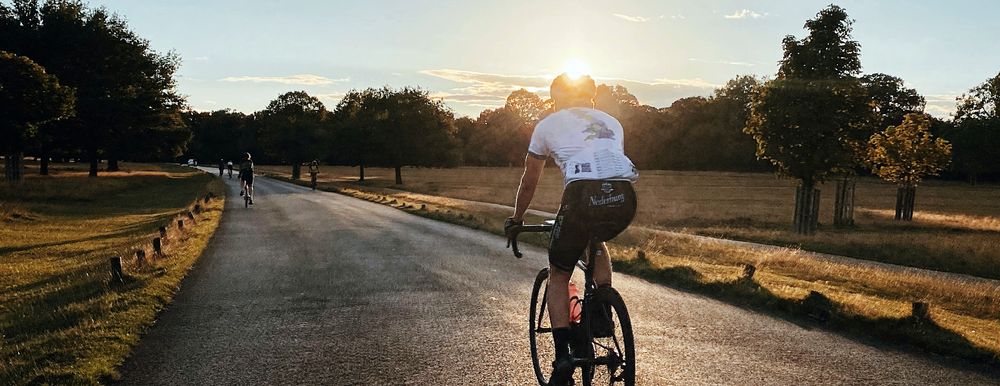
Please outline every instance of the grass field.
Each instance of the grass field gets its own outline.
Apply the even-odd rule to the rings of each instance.
[[[664,231],[707,229],[729,217],[739,229],[764,232],[755,227],[784,234],[777,211],[792,210],[784,195],[790,196],[795,184],[764,175],[705,173],[645,172],[638,187],[642,207],[639,223],[617,239],[613,249],[616,270],[753,308],[810,320],[820,302],[825,314],[823,324],[851,335],[875,338],[995,365],[1000,363],[1000,284],[991,280],[958,279],[926,272],[815,259],[794,249],[768,251],[697,239]],[[499,233],[509,210],[451,199],[458,198],[509,205],[519,172],[508,168],[404,169],[404,187],[393,187],[391,169],[367,169],[366,174],[373,177],[365,184],[356,184],[355,168],[326,167],[319,187],[389,205],[421,215]],[[997,225],[996,187],[966,187],[959,184],[940,183],[922,187],[933,213],[917,211],[914,225],[893,225],[881,205],[892,205],[894,196],[884,199],[878,195],[892,193],[894,188],[871,181],[859,183],[860,224],[854,232],[872,234],[867,228],[889,227],[884,233],[923,231],[945,244],[953,234],[966,235],[987,249],[982,254],[995,260],[997,244],[990,244]],[[548,170],[535,207],[553,212],[560,188],[557,170]],[[912,304],[917,301],[931,304],[931,321],[910,316]],[[267,172],[287,179],[288,167],[262,167]],[[741,277],[745,263],[758,267],[752,281]],[[876,240],[862,245],[874,252],[891,247]],[[696,218],[668,208],[695,208],[703,214]],[[961,254],[957,242],[941,247],[946,253]],[[757,213],[765,220],[734,220]],[[822,294],[819,300],[807,297],[812,290]],[[836,235],[820,235],[836,242]],[[980,206],[967,200],[980,200]]]
[[[0,384],[92,384],[114,379],[115,371],[137,342],[141,333],[153,323],[157,312],[169,302],[186,272],[198,257],[218,224],[223,206],[220,199],[200,203],[204,208],[194,225],[186,217],[185,231],[178,231],[175,220],[208,192],[223,195],[223,185],[207,174],[185,167],[162,165],[125,164],[121,172],[103,173],[97,178],[87,178],[86,165],[54,165],[49,176],[38,176],[37,171],[29,168],[27,178],[21,186],[0,185],[0,283]],[[122,256],[126,279],[124,283],[111,283],[109,257]],[[169,226],[162,256],[153,257],[151,242],[161,224]],[[142,248],[148,257],[145,263],[137,262],[134,252]]]
[[[769,174],[700,172],[643,171],[636,187],[640,205],[635,224],[689,233],[786,246],[883,262],[1000,279],[1000,186],[992,185],[971,186],[958,182],[929,181],[918,188],[916,212],[912,223],[894,222],[895,186],[875,179],[863,178],[857,183],[855,227],[842,229],[824,225],[815,236],[800,236],[791,231],[791,220],[794,209],[794,180],[779,179]],[[512,205],[521,170],[514,168],[470,168],[448,169],[418,168],[403,169],[404,185],[397,188],[419,193],[508,205]],[[557,211],[561,190],[561,174],[557,169],[547,168],[531,208],[552,212]],[[323,167],[320,181],[346,183],[357,181],[357,169],[348,167]],[[366,173],[367,187],[392,187],[393,169],[367,168]],[[821,224],[832,224],[833,183],[820,187],[826,191],[821,206]],[[262,170],[289,174],[289,167],[262,167]]]

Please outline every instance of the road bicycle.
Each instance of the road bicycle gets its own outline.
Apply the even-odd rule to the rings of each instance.
[[[571,352],[574,365],[574,379],[582,381],[583,386],[600,385],[622,385],[633,386],[635,382],[635,350],[632,326],[624,300],[613,287],[598,287],[593,279],[592,257],[602,252],[600,241],[591,237],[584,258],[576,263],[584,274],[585,287],[582,299],[570,299],[571,315],[571,326],[574,336]],[[547,316],[547,292],[549,268],[542,268],[537,275],[531,293],[528,330],[532,362],[536,378],[541,386],[548,385],[549,372],[555,356],[552,340],[552,329]],[[519,258],[523,255],[518,248],[517,237],[520,233],[531,232],[547,233],[552,230],[554,221],[550,220],[543,224],[514,226],[511,230],[509,242],[515,256]],[[578,320],[572,312],[578,302],[580,312]]]

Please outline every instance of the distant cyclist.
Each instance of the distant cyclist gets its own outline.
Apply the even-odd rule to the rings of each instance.
[[[241,190],[240,194],[242,197],[245,193],[249,199],[249,204],[253,205],[253,191],[254,167],[250,153],[246,152],[243,160],[240,164],[239,169],[239,177],[241,181]]]
[[[228,176],[231,180],[233,168],[233,164],[232,161],[227,161],[226,166],[228,172]]]
[[[224,165],[224,160],[220,158],[219,162],[218,163],[219,176],[221,177],[223,175],[225,164]]]
[[[505,231],[516,225],[523,224],[523,216],[531,202],[547,158],[552,156],[564,175],[564,188],[561,204],[551,235],[549,250],[549,283],[547,291],[548,309],[553,335],[556,358],[549,384],[562,386],[572,382],[573,365],[569,347],[574,338],[569,321],[568,283],[577,260],[581,258],[589,242],[586,236],[591,235],[603,242],[614,238],[630,224],[635,214],[637,203],[632,183],[637,180],[638,174],[633,164],[624,154],[623,141],[623,129],[619,121],[604,112],[594,109],[593,99],[596,91],[595,83],[588,75],[575,79],[563,74],[555,78],[550,88],[554,112],[539,122],[534,129],[525,159],[525,166],[516,197],[514,214],[505,222]],[[606,245],[602,244],[602,248],[592,260],[595,282],[600,286],[611,286],[611,264]]]

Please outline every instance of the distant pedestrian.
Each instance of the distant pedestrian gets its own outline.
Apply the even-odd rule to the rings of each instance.
[[[313,160],[309,165],[309,171],[311,178],[311,184],[312,190],[316,190],[317,183],[318,167],[318,160]]]
[[[219,162],[218,163],[219,176],[221,177],[223,174],[225,168],[225,164],[224,159],[220,158]]]

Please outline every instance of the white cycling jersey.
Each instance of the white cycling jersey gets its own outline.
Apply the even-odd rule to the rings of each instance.
[[[575,107],[561,110],[546,117],[537,124],[532,135],[528,150],[532,156],[540,158],[551,156],[563,172],[565,185],[578,180],[626,180],[634,182],[638,179],[638,173],[633,163],[624,153],[623,136],[623,128],[618,120],[604,112],[590,108]]]

